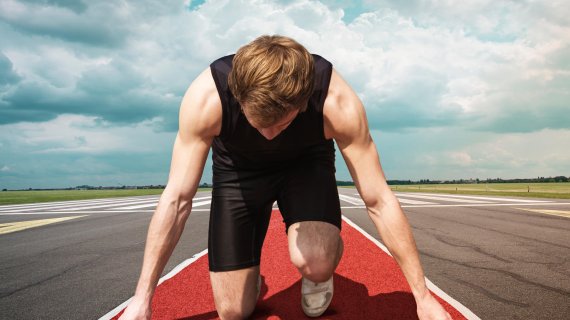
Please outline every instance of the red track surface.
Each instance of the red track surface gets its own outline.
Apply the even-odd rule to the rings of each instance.
[[[405,279],[395,260],[356,230],[344,222],[341,234],[345,245],[344,255],[334,275],[335,292],[332,303],[320,319],[417,319],[415,302]],[[274,209],[262,254],[261,273],[265,283],[253,319],[300,319],[305,318],[300,306],[300,275],[289,261],[286,237],[280,214]],[[153,319],[218,319],[215,308],[209,280],[207,256],[204,255],[170,279],[158,286],[152,303]],[[458,311],[444,301],[438,298],[454,319],[466,319]]]

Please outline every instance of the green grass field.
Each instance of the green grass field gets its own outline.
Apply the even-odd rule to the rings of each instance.
[[[564,182],[562,183],[491,183],[487,184],[483,183],[475,184],[433,184],[411,185],[389,185],[393,191],[404,192],[428,192],[433,193],[456,194],[483,195],[511,196],[526,197],[547,198],[570,199],[570,183]]]
[[[390,186],[393,191],[406,192],[424,192],[454,194],[485,195],[510,196],[546,198],[570,199],[570,183],[499,183],[487,184],[482,183],[478,184],[444,184],[404,185],[392,185]],[[117,197],[137,196],[148,195],[158,195],[162,193],[163,189],[122,189],[118,190],[66,190],[44,191],[6,191],[0,192],[0,205],[5,204],[17,204],[58,201],[91,199]],[[212,189],[206,188],[200,188],[199,191],[206,191]]]
[[[67,190],[33,191],[6,191],[0,192],[0,205],[7,204],[18,204],[42,202],[62,201],[73,200],[79,200],[116,197],[141,196],[146,195],[161,195],[164,189],[120,189],[118,190]],[[198,188],[199,191],[212,190],[208,188]]]

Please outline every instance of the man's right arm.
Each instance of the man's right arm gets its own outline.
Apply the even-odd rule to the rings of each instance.
[[[191,211],[193,198],[196,192],[213,138],[219,134],[221,126],[221,104],[210,70],[206,69],[194,81],[188,89],[181,103],[179,118],[179,130],[174,143],[171,165],[168,181],[151,220],[148,231],[141,273],[133,299],[120,319],[150,319],[150,305],[159,278],[183,231],[185,223]]]

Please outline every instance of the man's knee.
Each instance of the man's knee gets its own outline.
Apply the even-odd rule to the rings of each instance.
[[[337,227],[329,223],[317,221],[307,221],[293,224],[289,227],[288,232],[290,257],[292,262],[306,278],[314,282],[322,282],[328,280],[334,271],[339,260],[340,235]]]
[[[291,261],[295,266],[303,275],[305,277],[314,282],[323,282],[329,279],[334,271],[335,267],[334,260],[335,256],[327,256],[320,254],[304,254],[295,253],[291,255]]]
[[[314,282],[323,282],[329,279],[333,273],[338,263],[338,250],[325,250],[322,248],[315,247],[306,249],[293,248],[290,252],[290,257],[293,264],[305,277]]]
[[[241,302],[234,301],[236,302],[224,302],[220,303],[217,307],[217,311],[220,319],[224,320],[245,319],[249,317],[253,312],[255,305],[245,307]]]

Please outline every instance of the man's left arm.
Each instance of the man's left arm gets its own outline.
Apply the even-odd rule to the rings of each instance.
[[[369,131],[365,110],[359,98],[339,74],[333,71],[330,85],[324,108],[325,134],[328,138],[334,138],[340,150],[358,190],[367,208],[368,213],[383,241],[399,265],[410,286],[417,305],[417,311],[420,319],[452,319],[431,294],[427,288],[414,239],[406,217],[403,212],[397,199],[388,185],[381,166],[378,153]]]

